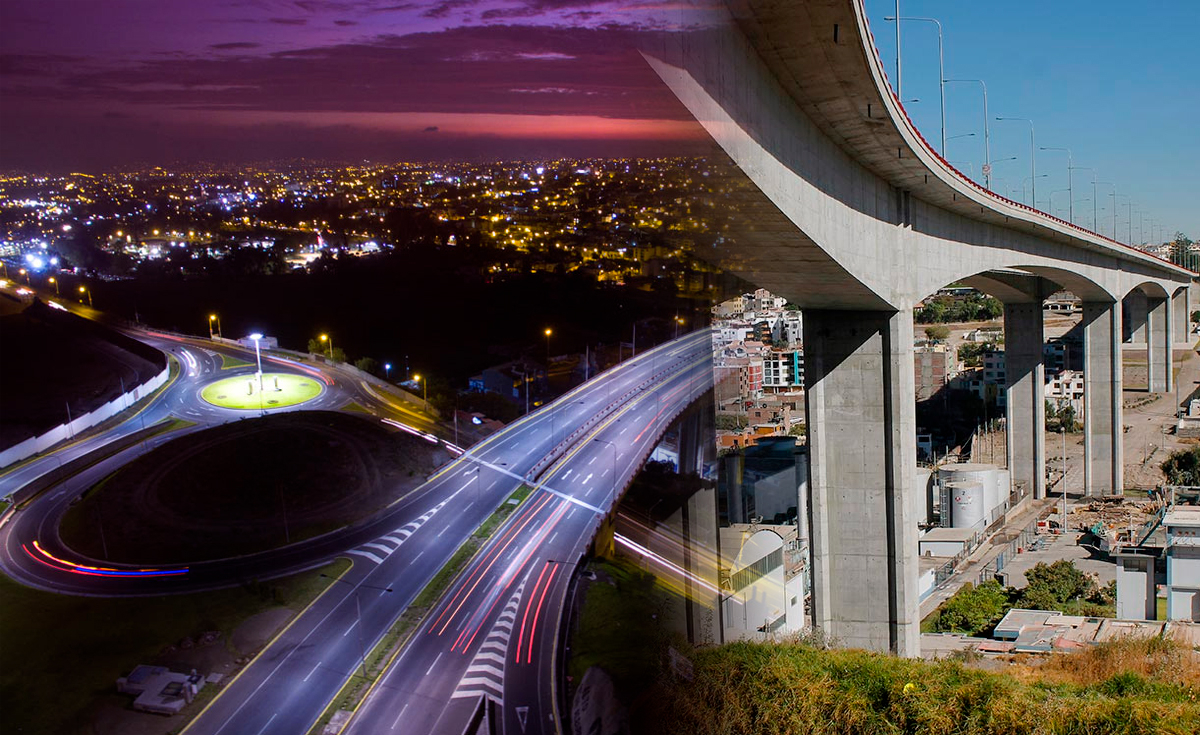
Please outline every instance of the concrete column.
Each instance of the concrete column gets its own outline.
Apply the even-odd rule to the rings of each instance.
[[[804,312],[805,377],[810,459],[809,480],[813,569],[813,617],[816,626],[843,646],[919,656],[918,568],[916,502],[915,402],[912,311],[892,312],[811,310]]]
[[[1006,426],[1008,455],[1007,459],[1014,486],[1022,486],[1038,500],[1045,496],[1045,455],[1044,444],[1045,422],[1045,389],[1043,359],[1043,311],[1040,303],[1005,304],[1004,311],[1007,421]]]
[[[1084,427],[1085,431],[1084,486],[1086,495],[1123,494],[1123,448],[1120,302],[1084,302],[1082,324],[1084,335]]]
[[[1134,344],[1144,344],[1146,340],[1146,329],[1148,313],[1147,295],[1139,289],[1135,289],[1124,297],[1121,303],[1122,313],[1122,338],[1124,342]]]
[[[1190,316],[1189,289],[1185,287],[1177,290],[1171,298],[1171,302],[1173,334],[1172,338],[1181,348],[1186,345],[1190,347],[1191,342],[1190,335]]]
[[[1147,352],[1148,390],[1152,393],[1164,393],[1173,391],[1172,349],[1173,345],[1171,323],[1172,319],[1171,306],[1169,298],[1149,297],[1147,301],[1147,335],[1148,339]]]

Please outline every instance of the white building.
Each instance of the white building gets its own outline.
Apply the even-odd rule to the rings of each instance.
[[[772,350],[765,355],[763,361],[763,388],[774,392],[804,389],[804,358],[801,350]]]
[[[1200,507],[1177,507],[1164,515],[1162,524],[1166,529],[1166,572],[1167,620],[1200,621]]]

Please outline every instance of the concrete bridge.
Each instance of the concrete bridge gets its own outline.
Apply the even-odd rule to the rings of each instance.
[[[714,255],[723,267],[803,307],[809,437],[815,623],[842,644],[915,655],[919,648],[913,316],[913,305],[948,284],[967,283],[1004,302],[1009,454],[1013,480],[1041,498],[1045,490],[1042,300],[1063,288],[1082,298],[1085,388],[1085,493],[1122,493],[1122,335],[1146,335],[1151,391],[1172,391],[1171,344],[1185,340],[1191,272],[991,192],[954,169],[924,141],[892,93],[871,36],[861,0],[731,0],[723,10],[685,12],[679,26],[696,29],[643,52],[649,63],[749,182],[727,194],[731,235]],[[1123,324],[1122,301],[1130,314]]]

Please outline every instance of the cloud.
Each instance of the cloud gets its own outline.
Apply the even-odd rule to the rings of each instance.
[[[422,17],[438,19],[445,18],[453,12],[457,10],[469,7],[476,4],[476,0],[444,0],[421,13]]]
[[[436,132],[440,129],[439,128],[438,126],[428,126],[423,129],[423,132]]]
[[[334,20],[333,24],[340,27],[347,27],[359,25],[357,21],[347,20]]]
[[[308,23],[308,19],[298,18],[269,18],[268,22],[273,24],[289,26],[302,26]]]
[[[261,44],[252,42],[228,42],[226,43],[213,44],[209,46],[210,49],[219,50],[247,50],[261,47]]]

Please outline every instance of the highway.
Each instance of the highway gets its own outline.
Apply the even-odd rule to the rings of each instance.
[[[636,473],[674,417],[711,387],[711,345],[706,331],[700,340],[673,347],[674,370],[596,424],[542,475],[527,501],[482,550],[448,592],[351,721],[347,733],[421,732],[462,733],[481,697],[490,697],[501,707],[504,733],[555,732],[559,627],[575,566],[587,551],[598,525]]]
[[[494,621],[512,602],[513,582],[549,559],[581,555],[615,490],[623,488],[672,416],[710,386],[710,335],[702,331],[651,350],[614,368],[471,448],[371,525],[378,534],[347,551],[355,566],[280,636],[184,731],[190,735],[244,733],[287,735],[306,732],[359,664],[364,649],[369,651],[456,550],[499,505],[530,478],[543,473],[555,483],[537,483],[533,494],[501,527],[443,599],[439,634],[422,627],[379,683],[351,727],[351,732],[425,732],[443,719],[466,722],[472,704],[460,685],[469,664],[488,638]],[[546,677],[554,670],[552,630],[557,624],[570,569],[566,566],[522,587],[531,594],[537,584],[537,612],[528,613],[537,642],[524,665]],[[544,695],[534,705],[539,717],[553,709]],[[536,689],[514,695],[520,702],[530,698]],[[574,479],[563,474],[576,467]]]

